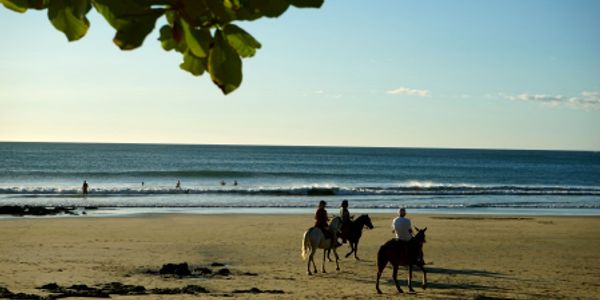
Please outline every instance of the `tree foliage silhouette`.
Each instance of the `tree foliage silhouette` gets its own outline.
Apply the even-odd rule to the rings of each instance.
[[[131,50],[140,47],[148,35],[154,30],[157,20],[164,15],[167,21],[160,29],[159,39],[164,50],[180,52],[183,59],[180,68],[198,77],[208,71],[212,80],[225,95],[240,87],[242,79],[242,58],[252,57],[261,46],[254,37],[233,22],[238,21],[251,21],[264,17],[277,17],[284,13],[291,5],[300,8],[320,8],[324,0],[0,0],[5,7],[14,11],[23,13],[30,9],[47,10],[49,20],[56,29],[64,33],[69,41],[75,41],[84,37],[91,24],[86,16],[91,9],[96,9],[116,31],[113,41],[121,50]]]

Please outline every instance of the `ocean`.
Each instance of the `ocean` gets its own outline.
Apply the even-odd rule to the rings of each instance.
[[[331,213],[336,213],[340,202],[347,198],[352,212],[393,212],[399,207],[405,207],[411,212],[476,214],[600,215],[600,152],[450,149],[269,146],[128,144],[42,143],[24,143],[2,142],[0,146],[0,206],[11,205],[97,207],[96,215],[144,212],[175,212],[208,213],[220,212],[257,213],[265,212],[296,213],[312,212],[319,200],[327,201]],[[82,195],[82,184],[85,179],[89,185],[89,195]]]

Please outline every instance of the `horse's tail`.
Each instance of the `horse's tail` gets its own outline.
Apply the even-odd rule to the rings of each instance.
[[[311,228],[304,233],[301,248],[301,255],[304,261],[305,260],[306,260],[309,248],[309,234],[311,230]]]

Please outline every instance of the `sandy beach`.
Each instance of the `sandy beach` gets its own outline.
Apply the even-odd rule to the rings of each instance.
[[[387,299],[398,294],[391,279],[391,267],[384,271],[382,284],[383,296],[375,293],[375,258],[379,246],[392,237],[390,226],[393,215],[371,215],[375,229],[364,231],[359,248],[360,261],[345,257],[341,262],[341,272],[336,272],[334,263],[326,263],[327,273],[308,276],[300,252],[302,234],[313,223],[311,215],[199,215],[173,214],[112,218],[98,218],[82,217],[0,220],[0,286],[11,291],[46,296],[53,293],[37,288],[50,283],[65,287],[80,284],[93,287],[112,282],[142,286],[148,291],[159,288],[180,288],[193,284],[205,288],[209,293],[165,295],[152,294],[131,296],[111,295],[112,298],[134,299],[207,297],[317,299]],[[428,228],[425,248],[429,285],[427,290],[420,289],[421,271],[416,271],[414,277],[416,293],[410,296],[422,299],[520,299],[543,298],[594,299],[600,294],[600,217],[521,217],[497,216],[419,215],[409,215],[416,226]],[[161,276],[158,272],[163,264],[184,262],[194,271],[192,276]],[[406,293],[406,269],[400,269],[399,280]],[[212,274],[198,275],[198,270],[209,270]],[[345,244],[339,251],[342,256],[348,251]],[[225,267],[231,273],[215,274]],[[318,252],[317,261],[319,269],[322,251]],[[249,293],[254,288],[265,293]]]

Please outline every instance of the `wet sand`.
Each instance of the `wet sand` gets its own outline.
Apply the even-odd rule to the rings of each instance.
[[[381,287],[383,296],[375,293],[375,260],[378,247],[392,237],[390,226],[393,215],[371,215],[375,229],[364,231],[359,248],[360,261],[345,257],[341,262],[341,272],[336,272],[334,263],[326,263],[327,273],[308,276],[300,252],[302,234],[312,223],[311,215],[197,215],[173,214],[114,218],[68,217],[64,218],[10,219],[0,220],[0,285],[14,293],[20,292],[39,295],[49,295],[49,291],[36,288],[49,283],[56,283],[61,286],[84,284],[91,287],[113,282],[142,286],[146,289],[182,288],[188,285],[201,286],[210,292],[198,294],[111,296],[118,299],[147,299],[215,298],[364,299],[387,299],[398,294],[391,280],[391,267],[385,270]],[[420,289],[421,271],[414,273],[415,297],[422,299],[485,299],[508,298],[524,299],[573,298],[594,299],[600,295],[600,217],[534,217],[427,215],[409,215],[415,226],[428,227],[424,251],[427,263],[429,285],[427,290]],[[193,276],[161,276],[158,272],[163,264],[188,262]],[[401,268],[399,279],[406,293],[406,270]],[[229,269],[230,274],[214,275],[223,268]],[[250,294],[252,288],[256,288],[267,293]],[[320,270],[322,251],[318,252],[317,265]],[[342,256],[348,251],[345,244],[339,251]],[[200,274],[208,268],[213,274]]]

